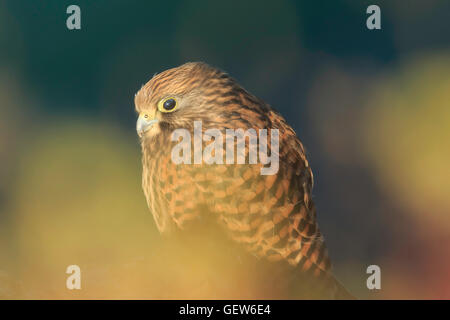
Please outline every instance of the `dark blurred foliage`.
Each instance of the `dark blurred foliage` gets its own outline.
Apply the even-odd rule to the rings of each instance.
[[[373,1],[205,1],[42,1],[8,0],[0,2],[0,297],[24,298],[212,297],[211,289],[188,292],[193,285],[180,270],[168,268],[180,285],[166,284],[165,271],[171,260],[147,210],[140,186],[140,152],[135,133],[134,93],[156,73],[189,61],[203,61],[227,71],[247,89],[269,103],[286,117],[306,146],[315,176],[314,194],[321,228],[326,238],[338,277],[356,295],[363,298],[450,298],[450,260],[447,248],[450,243],[448,149],[445,143],[449,137],[450,37],[450,2],[444,0],[420,1],[376,1],[382,12],[382,30],[371,31],[366,28],[366,9]],[[65,289],[65,266],[77,263],[86,270],[92,287],[76,296]],[[370,293],[366,287],[366,267],[372,264],[380,265],[383,276],[382,292]],[[81,6],[82,30],[71,31],[66,28],[66,7],[72,4]],[[241,284],[223,294],[232,297],[246,285]],[[238,279],[246,279],[245,270],[235,271]],[[198,275],[210,269],[199,267]]]

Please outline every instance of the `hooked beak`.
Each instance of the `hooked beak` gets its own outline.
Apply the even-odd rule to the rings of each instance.
[[[142,137],[146,131],[150,130],[151,128],[158,120],[151,117],[147,114],[140,114],[137,121],[136,126],[136,130],[139,137]]]

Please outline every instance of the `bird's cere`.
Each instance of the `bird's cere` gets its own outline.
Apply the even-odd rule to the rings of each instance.
[[[192,158],[194,164],[224,164],[224,155],[226,164],[245,164],[248,157],[248,164],[256,165],[258,162],[263,165],[260,170],[261,175],[273,175],[277,173],[279,169],[279,134],[278,129],[270,129],[270,144],[268,141],[268,129],[225,129],[225,138],[219,128],[212,128],[202,131],[202,121],[194,121],[193,139],[189,130],[180,128],[173,131],[171,137],[172,141],[179,142],[172,148],[171,157],[172,162],[176,164],[192,164]],[[191,151],[193,145],[193,158]],[[204,141],[207,145],[203,148]],[[248,145],[245,144],[248,139]]]
[[[152,119],[147,115],[142,114],[142,115],[139,116],[136,124],[136,128],[137,134],[141,137],[142,137],[144,133],[150,129],[154,124],[158,122],[158,120],[156,119]]]

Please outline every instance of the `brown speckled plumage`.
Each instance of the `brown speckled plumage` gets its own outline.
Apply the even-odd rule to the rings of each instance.
[[[173,230],[186,228],[204,215],[212,217],[223,226],[231,238],[242,245],[252,254],[273,261],[285,261],[294,266],[302,272],[318,279],[325,279],[328,287],[332,284],[333,295],[342,290],[331,274],[331,266],[324,240],[317,225],[315,207],[311,195],[313,184],[313,175],[302,144],[284,118],[263,101],[249,93],[225,73],[202,63],[188,63],[156,75],[140,89],[135,98],[136,109],[138,113],[148,112],[159,120],[153,132],[142,135],[141,142],[143,154],[143,188],[150,210],[154,216],[158,229],[163,233]],[[279,169],[276,175],[260,175],[261,164],[181,164],[175,165],[171,160],[171,148],[176,143],[171,141],[170,136],[174,129],[183,128],[193,131],[193,121],[202,120],[202,129],[217,128],[223,132],[227,129],[279,129]],[[169,96],[177,96],[181,107],[171,113],[162,113],[157,111],[157,102]]]

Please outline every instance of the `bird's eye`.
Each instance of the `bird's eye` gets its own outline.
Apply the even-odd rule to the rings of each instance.
[[[160,103],[158,105],[158,111],[166,113],[171,112],[175,110],[177,106],[177,101],[175,98],[171,97],[161,100]]]

